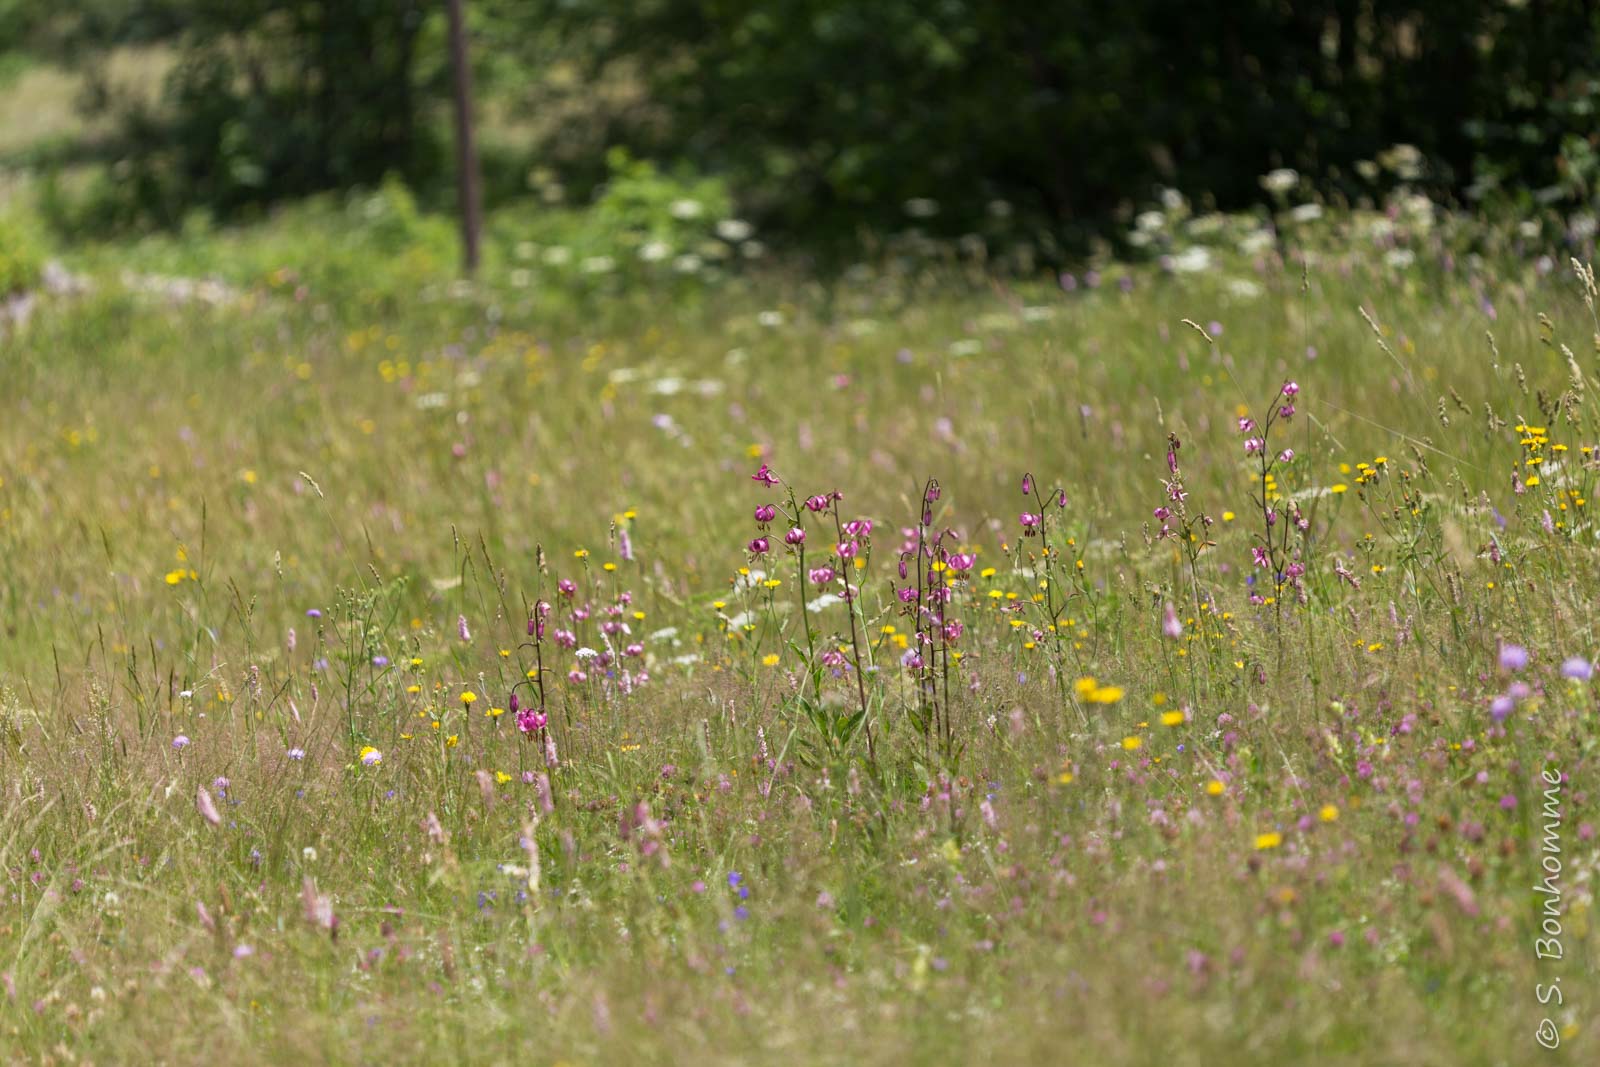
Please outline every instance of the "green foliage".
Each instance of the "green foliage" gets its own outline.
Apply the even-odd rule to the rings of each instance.
[[[650,106],[573,120],[588,125],[609,120],[648,157],[686,159],[729,178],[756,217],[809,238],[912,225],[954,235],[985,227],[997,202],[1050,242],[1085,237],[1165,184],[1223,208],[1259,201],[1258,175],[1284,165],[1314,176],[1324,189],[1358,199],[1383,192],[1364,177],[1365,163],[1394,143],[1415,145],[1429,189],[1455,195],[1496,182],[1515,191],[1567,183],[1559,192],[1587,196],[1591,187],[1569,165],[1592,140],[1592,99],[1600,68],[1600,17],[1586,4],[1508,4],[1495,0],[1426,0],[1369,6],[1344,0],[1105,4],[1086,0],[1031,5],[978,0],[863,5],[845,0],[809,0],[779,5],[708,5],[692,0],[548,2],[539,17],[564,29],[573,61],[588,62],[574,95],[619,69],[646,80]]]
[[[25,226],[15,218],[0,213],[0,297],[34,286],[40,277],[44,261],[42,246],[30,227]]]
[[[325,190],[374,185],[392,171],[413,179],[439,171],[443,154],[419,119],[419,45],[429,9],[418,0],[363,0],[235,3],[210,0],[133,0],[109,16],[77,23],[67,39],[82,49],[153,37],[167,41],[179,55],[159,107],[128,105],[107,85],[87,95],[92,106],[118,116],[124,132],[116,185],[98,190],[99,199],[124,201],[95,212],[131,223],[177,224],[192,207],[203,206],[226,215]]]
[[[763,254],[750,225],[732,216],[732,197],[722,180],[697,176],[682,166],[670,174],[617,148],[608,157],[609,176],[587,208],[514,207],[497,214],[491,223],[491,236],[524,270],[537,271],[543,283],[615,290],[622,284],[677,279],[692,283],[719,275],[729,263]]]

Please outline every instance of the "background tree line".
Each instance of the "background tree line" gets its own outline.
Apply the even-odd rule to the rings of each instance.
[[[1594,0],[1061,0],[1036,4],[978,0],[468,0],[491,203],[551,188],[580,201],[606,179],[608,148],[728,182],[743,210],[769,230],[825,242],[904,225],[908,211],[933,232],[964,233],[1007,211],[1069,244],[1099,231],[1165,186],[1227,208],[1261,198],[1260,174],[1293,166],[1337,198],[1371,194],[1369,161],[1395,143],[1419,149],[1417,179],[1437,195],[1513,208],[1537,201],[1589,202],[1598,174],[1594,112],[1600,97],[1600,20]],[[442,205],[450,187],[443,4],[433,0],[0,0],[0,48],[66,58],[92,71],[107,48],[157,44],[173,58],[160,99],[130,103],[109,83],[86,95],[85,107],[116,115],[121,135],[101,149],[115,165],[95,225],[173,224],[198,206],[225,218],[319,190],[373,185],[392,173]]]

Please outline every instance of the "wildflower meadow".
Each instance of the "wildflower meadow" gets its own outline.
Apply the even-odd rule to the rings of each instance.
[[[1285,204],[1277,221],[1191,213],[1178,197],[1138,220],[1145,258],[1023,279],[941,250],[894,248],[828,282],[780,264],[733,273],[749,224],[707,217],[695,263],[660,254],[603,262],[498,219],[482,278],[461,283],[394,190],[241,228],[93,248],[50,267],[0,337],[0,1059],[17,1063],[915,1063],[1584,1064],[1600,1059],[1600,937],[1593,924],[1600,569],[1600,333],[1590,231],[1565,244],[1459,224],[1418,197],[1370,212]]]

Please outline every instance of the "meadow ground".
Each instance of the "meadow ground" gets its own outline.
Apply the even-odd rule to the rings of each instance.
[[[0,344],[0,1057],[17,1063],[808,1062],[1498,1064],[1595,1062],[1600,1023],[1594,884],[1596,569],[1600,346],[1590,285],[1568,265],[1508,246],[1453,254],[1448,233],[1330,225],[1315,242],[1241,240],[1248,253],[1020,287],[954,264],[888,262],[827,287],[774,272],[709,288],[589,280],[557,299],[530,270],[493,260],[481,284],[452,284],[448,259],[359,239],[317,214],[248,231],[154,240],[70,257],[86,288],[45,297]]]

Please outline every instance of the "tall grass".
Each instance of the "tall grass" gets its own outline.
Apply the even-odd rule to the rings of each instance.
[[[1092,287],[978,285],[954,268],[864,270],[832,292],[780,273],[676,302],[669,287],[560,299],[499,281],[452,288],[439,264],[350,257],[318,276],[314,226],[86,257],[94,290],[50,303],[0,349],[6,401],[0,428],[0,1038],[17,1061],[608,1062],[903,1061],[954,1054],[996,1062],[1531,1063],[1548,1017],[1570,1062],[1587,1062],[1600,994],[1591,921],[1595,535],[1594,288],[1586,273],[1538,272],[1505,252],[1459,262],[1429,243],[1406,265],[1339,234],[1304,254],[1293,243],[1195,275],[1136,269]],[[1562,960],[1538,959],[1548,815],[1546,770],[1558,776]],[[1560,976],[1563,1004],[1535,998]]]

